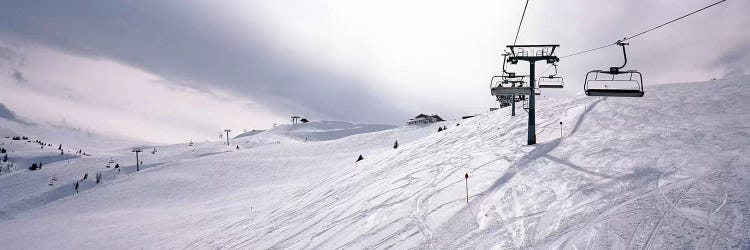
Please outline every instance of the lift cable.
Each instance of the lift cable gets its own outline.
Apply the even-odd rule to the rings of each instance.
[[[623,42],[637,37],[662,27],[679,20],[714,6],[726,1],[728,0],[721,0],[697,10],[672,20],[644,31],[632,36],[624,38],[613,43],[607,44],[599,47],[578,52],[568,55],[562,56],[559,58],[565,58],[583,54],[597,50],[609,47],[615,45],[619,42]],[[520,25],[519,28],[520,30]]]
[[[516,45],[517,39],[520,32],[521,26],[523,22],[525,14],[529,1],[530,0],[526,0],[526,4],[525,4],[523,12],[521,18],[514,41],[513,45]]]

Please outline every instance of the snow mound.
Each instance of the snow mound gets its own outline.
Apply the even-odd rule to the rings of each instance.
[[[250,130],[252,131],[245,132],[234,137],[231,139],[237,139],[245,137],[252,136],[256,135],[265,131],[266,130]]]
[[[397,126],[377,124],[358,124],[350,122],[330,121],[312,121],[314,122],[279,125],[269,130],[261,131],[252,131],[242,134],[242,137],[238,136],[237,138],[241,138],[245,137],[245,142],[257,142],[290,141],[325,141],[334,140],[358,134],[369,133],[397,128]]]

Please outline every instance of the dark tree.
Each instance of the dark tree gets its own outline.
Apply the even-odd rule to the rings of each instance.
[[[39,169],[39,166],[35,163],[34,163],[29,167],[30,168],[28,169],[33,171]]]
[[[399,145],[397,140],[396,140],[393,146],[394,149],[397,149]]]
[[[58,150],[62,150],[62,144],[59,144]]]
[[[119,164],[117,164],[113,167],[117,169],[119,168]]]
[[[88,176],[88,172],[87,174],[86,172],[81,181],[86,180],[87,180]]]
[[[439,127],[438,132],[442,132],[443,131],[443,127]]]
[[[74,188],[76,192],[77,194],[78,192],[79,186],[79,182],[76,182]]]
[[[363,156],[361,155],[360,154],[356,162],[358,162],[364,160]]]

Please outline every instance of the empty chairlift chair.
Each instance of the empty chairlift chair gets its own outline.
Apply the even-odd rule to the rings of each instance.
[[[555,73],[546,77],[540,77],[538,81],[539,82],[538,87],[541,88],[563,88],[564,86],[564,82],[562,77],[557,77],[557,66],[558,65],[554,64],[553,65],[555,69]]]
[[[524,86],[526,82],[522,79],[526,76],[517,75],[513,72],[506,71],[506,63],[508,60],[507,58],[509,54],[505,53],[503,56],[503,76],[494,76],[491,78],[491,82],[490,86],[491,90],[491,95],[496,96],[506,96],[527,95],[531,94],[531,88],[527,86],[525,88]]]
[[[627,58],[625,46],[629,44],[619,41],[615,44],[622,47],[624,59],[624,64],[619,67],[612,67],[608,70],[594,70],[587,73],[584,88],[586,95],[591,96],[633,97],[642,97],[644,94],[642,77],[641,73],[635,70],[623,70],[623,69],[627,63]]]
[[[501,76],[494,76],[491,80],[491,94],[495,96],[499,96],[512,95],[510,96],[519,95],[529,95],[531,91],[531,87],[525,86],[526,82],[522,80],[524,76],[517,76],[513,78],[502,76],[502,80],[496,79]]]

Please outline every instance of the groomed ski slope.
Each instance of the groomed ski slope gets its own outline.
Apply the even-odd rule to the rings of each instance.
[[[466,120],[445,122],[422,128],[406,127],[318,142],[284,141],[252,136],[236,140],[240,151],[212,142],[162,147],[156,155],[143,154],[150,167],[142,172],[121,174],[86,190],[0,219],[0,240],[7,249],[76,248],[226,248],[249,249],[284,248],[447,248],[531,248],[598,249],[749,248],[750,244],[750,115],[750,78],[706,82],[647,86],[645,98],[606,98],[580,97],[564,100],[540,100],[537,104],[538,145],[526,146],[526,113],[520,110],[512,119],[507,108]],[[69,165],[49,164],[40,173],[18,173],[0,177],[0,192],[9,192],[5,183],[11,181],[20,186],[28,174],[71,173],[72,169],[89,167],[75,158]],[[469,203],[466,203],[464,173],[468,173]],[[436,132],[438,126],[448,126],[448,131]],[[360,153],[366,160],[353,162]],[[397,138],[400,148],[391,148]],[[562,139],[558,122],[563,121]],[[4,198],[0,207],[8,207]]]

